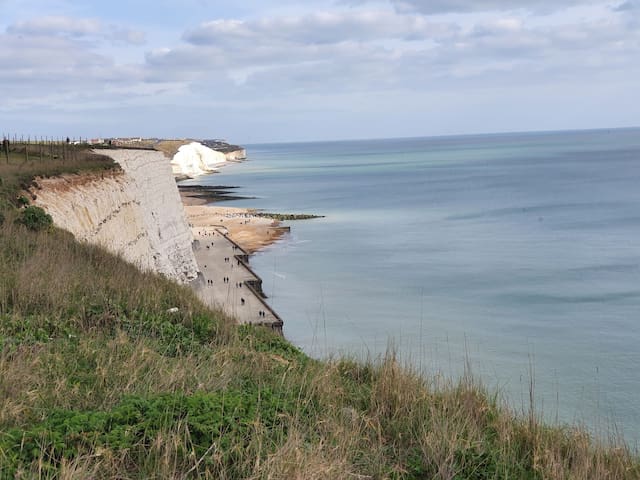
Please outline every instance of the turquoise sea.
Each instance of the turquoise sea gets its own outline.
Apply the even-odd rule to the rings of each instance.
[[[393,345],[400,357],[428,373],[460,376],[466,363],[489,387],[498,389],[517,411],[528,409],[529,385],[533,380],[537,409],[550,421],[582,423],[603,437],[620,432],[635,447],[640,433],[640,129],[610,130],[262,145],[247,145],[249,161],[224,168],[220,174],[200,178],[194,183],[241,186],[237,193],[258,198],[231,202],[227,205],[261,208],[267,211],[322,214],[325,219],[291,222],[291,235],[252,258],[251,263],[263,279],[270,302],[285,321],[285,336],[315,357],[340,352],[376,358]]]

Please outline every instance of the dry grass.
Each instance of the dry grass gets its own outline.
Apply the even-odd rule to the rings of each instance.
[[[231,469],[219,447],[222,437],[203,443],[199,452],[187,422],[171,423],[154,435],[153,441],[122,450],[94,445],[77,457],[63,458],[57,468],[61,476],[90,472],[97,478],[245,478],[257,479],[382,478],[486,479],[495,478],[568,479],[639,479],[638,463],[624,447],[612,448],[595,445],[584,433],[530,424],[528,418],[520,419],[502,406],[494,404],[479,387],[468,382],[431,385],[424,378],[399,365],[392,354],[379,362],[366,365],[340,361],[323,364],[285,356],[286,365],[267,352],[250,351],[245,337],[235,336],[228,344],[179,357],[163,357],[145,341],[132,342],[121,333],[112,339],[81,341],[77,348],[60,352],[46,346],[6,355],[0,360],[0,375],[15,386],[3,400],[6,412],[4,421],[26,423],[22,411],[44,415],[52,409],[109,410],[126,394],[152,395],[162,392],[185,393],[223,391],[243,388],[274,391],[289,407],[284,409],[277,425],[264,423],[258,410],[256,416],[245,419],[251,433],[226,446],[237,454]],[[95,358],[90,379],[78,385],[77,378],[88,371],[82,366],[87,358]]]
[[[185,140],[162,140],[157,143],[152,147],[156,150],[163,152],[169,159],[173,158],[178,151],[181,146],[186,145],[190,143],[195,140],[183,139]]]
[[[0,195],[2,200],[15,202],[16,196],[22,187],[28,185],[35,176],[50,177],[64,173],[97,172],[107,170],[119,169],[118,165],[109,157],[92,153],[85,149],[75,146],[57,145],[51,150],[47,147],[41,147],[37,145],[17,145],[12,148],[8,163],[5,158],[4,152],[0,152]],[[29,155],[24,155],[26,150],[30,151]]]

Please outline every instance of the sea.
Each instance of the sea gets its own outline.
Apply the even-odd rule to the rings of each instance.
[[[376,360],[391,354],[430,377],[454,379],[470,373],[515,410],[524,414],[531,408],[530,391],[536,413],[552,424],[581,425],[603,440],[623,439],[637,451],[640,433],[640,129],[524,133],[373,140],[247,145],[248,161],[226,167],[218,174],[198,178],[194,183],[240,187],[233,193],[252,198],[224,203],[230,206],[258,208],[268,212],[318,214],[325,218],[288,222],[292,233],[250,259],[263,281],[270,303],[283,319],[285,336],[310,355],[321,358],[341,355]]]

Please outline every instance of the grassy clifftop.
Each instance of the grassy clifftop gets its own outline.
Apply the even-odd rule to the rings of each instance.
[[[377,362],[363,363],[343,358],[321,363],[309,358],[285,340],[265,330],[235,326],[231,319],[202,305],[190,291],[157,275],[145,274],[99,248],[78,244],[70,235],[56,229],[32,230],[14,221],[20,216],[16,203],[18,185],[44,170],[39,162],[26,162],[19,156],[0,166],[3,191],[0,207],[5,219],[0,228],[0,478],[30,478],[61,479],[90,478],[165,479],[169,478],[252,479],[629,479],[640,478],[640,464],[624,447],[598,446],[580,429],[547,427],[533,417],[521,418],[508,410],[469,377],[454,383],[423,377],[398,364],[392,353]],[[73,170],[112,168],[94,159],[74,165]],[[53,174],[70,169],[70,165],[61,165]]]

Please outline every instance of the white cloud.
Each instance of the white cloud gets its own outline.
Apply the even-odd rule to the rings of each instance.
[[[205,23],[185,33],[184,38],[187,42],[196,45],[220,45],[235,42],[244,42],[248,43],[263,40],[312,44],[337,43],[344,41],[371,41],[387,39],[420,40],[441,32],[442,25],[427,21],[424,17],[415,15],[398,15],[383,11],[342,12],[314,13],[302,16],[292,16],[269,18],[254,21],[218,20]]]
[[[78,18],[74,18],[63,16],[47,16],[18,22],[8,27],[7,31],[12,34],[19,35],[46,36],[53,35],[70,36],[74,37],[99,34],[102,30],[101,21],[94,19]]]

